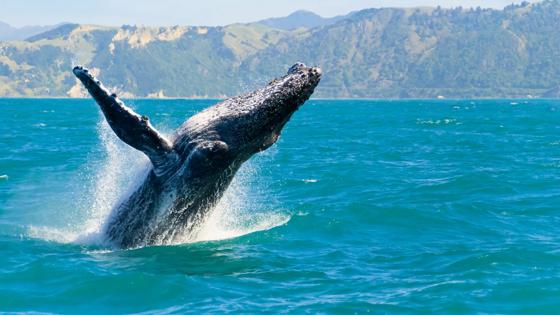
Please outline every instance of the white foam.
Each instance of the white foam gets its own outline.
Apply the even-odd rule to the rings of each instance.
[[[229,239],[238,237],[257,232],[268,230],[288,223],[291,218],[289,214],[281,212],[276,212],[256,214],[252,214],[247,211],[234,211],[219,209],[211,214],[205,222],[199,227],[194,235],[187,235],[185,239],[179,243],[188,243],[208,241],[215,241]]]

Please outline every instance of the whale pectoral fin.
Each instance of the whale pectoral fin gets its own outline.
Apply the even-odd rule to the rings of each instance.
[[[200,143],[199,143],[189,156],[188,161],[190,170],[195,173],[202,173],[229,165],[229,147],[225,142],[219,141],[205,141]]]
[[[108,123],[117,136],[123,141],[132,147],[145,153],[150,159],[154,167],[154,171],[158,176],[166,173],[178,158],[172,147],[172,143],[162,135],[150,124],[149,119],[145,116],[141,116],[128,107],[114,94],[110,94],[108,90],[83,67],[78,66],[73,69],[73,73],[82,83],[100,107]]]

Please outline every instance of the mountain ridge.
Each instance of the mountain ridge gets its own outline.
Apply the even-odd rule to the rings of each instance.
[[[23,40],[36,35],[51,30],[67,23],[61,23],[54,25],[29,25],[21,27],[14,27],[4,22],[0,21],[0,41],[15,40]]]
[[[333,24],[343,19],[347,18],[353,14],[353,12],[346,15],[342,15],[329,18],[323,17],[313,12],[305,10],[299,10],[294,12],[287,16],[283,17],[270,18],[258,21],[253,23],[262,24],[271,27],[280,29],[289,30],[294,30],[300,28],[312,28],[329,25]]]
[[[452,98],[531,97],[547,97],[560,82],[560,1],[549,0],[534,4],[511,5],[501,10],[488,9],[396,8],[368,9],[356,12],[331,24],[307,28],[284,29],[259,23],[237,24],[215,27],[189,26],[157,27],[127,26],[115,27],[69,24],[35,36],[25,41],[0,42],[0,96],[16,97],[21,96],[86,96],[71,74],[71,66],[80,63],[96,70],[103,82],[121,95],[132,97],[167,97],[222,98],[245,92],[265,84],[272,78],[284,73],[294,63],[298,61],[323,67],[323,80],[315,94],[319,98],[432,98],[440,96]]]

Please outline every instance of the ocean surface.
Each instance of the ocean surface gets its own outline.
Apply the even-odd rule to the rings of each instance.
[[[148,166],[145,156],[127,147],[113,135],[92,100],[36,99],[0,99],[0,311],[82,314],[152,313],[167,314],[197,313],[356,313],[529,314],[559,314],[560,302],[560,100],[452,100],[370,101],[364,100],[310,101],[293,116],[277,144],[248,162],[206,222],[182,243],[120,251],[104,246],[99,232],[115,203],[138,181]],[[149,117],[156,128],[169,133],[191,115],[216,102],[205,100],[128,100],[128,104]]]

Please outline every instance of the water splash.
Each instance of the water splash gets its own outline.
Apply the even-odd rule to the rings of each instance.
[[[255,195],[265,197],[265,192],[250,184],[255,177],[256,179],[260,172],[259,161],[263,161],[257,158],[245,163],[239,171],[232,183],[220,201],[193,232],[179,239],[177,243],[185,243],[222,240],[237,237],[256,232],[270,229],[287,223],[291,217],[288,211],[279,211],[274,209],[274,201],[271,205],[267,206],[264,200],[260,200]]]
[[[91,185],[90,191],[87,195],[92,197],[81,204],[90,205],[83,212],[87,219],[81,227],[81,231],[74,242],[83,243],[103,243],[102,232],[114,206],[120,203],[121,199],[127,197],[140,184],[147,174],[149,170],[149,160],[141,153],[127,146],[116,137],[105,120],[103,117],[97,125],[97,129],[106,158],[103,162],[98,165],[92,179],[93,185]]]
[[[29,236],[57,242],[66,243],[75,243],[85,245],[105,245],[102,232],[114,206],[140,183],[149,169],[149,161],[144,155],[127,146],[115,136],[104,118],[100,114],[100,119],[96,127],[102,149],[91,155],[82,171],[78,176],[84,184],[80,187],[69,187],[77,192],[72,193],[74,202],[73,209],[65,209],[73,212],[74,219],[69,222],[62,228],[58,228],[38,226],[30,226],[28,232]]]
[[[75,216],[81,217],[74,223],[69,223],[63,228],[29,226],[28,231],[29,236],[62,243],[72,243],[84,245],[109,246],[105,241],[102,233],[116,205],[126,198],[142,183],[150,168],[149,160],[141,153],[129,147],[116,137],[104,118],[101,115],[97,130],[102,148],[103,159],[95,156],[90,159],[82,177],[87,183],[78,194]],[[275,151],[273,150],[253,159],[243,165],[218,204],[191,233],[176,238],[173,244],[177,244],[220,240],[238,237],[247,234],[270,229],[287,223],[291,217],[288,211],[275,210],[274,202],[261,202],[261,196],[268,201],[264,184],[260,179],[260,164],[271,158]]]

